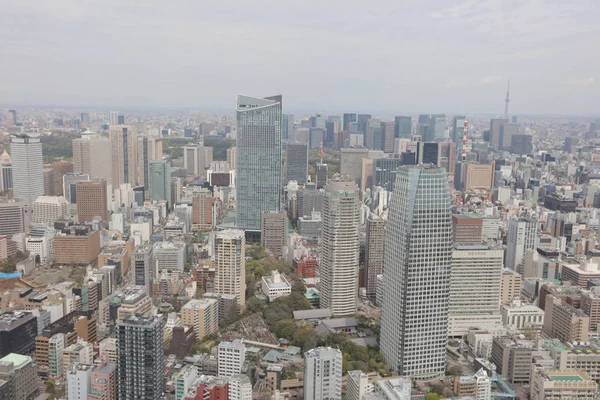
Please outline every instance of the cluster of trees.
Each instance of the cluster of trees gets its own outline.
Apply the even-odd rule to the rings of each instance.
[[[227,158],[227,149],[231,148],[231,147],[235,146],[235,140],[231,139],[226,139],[204,138],[204,145],[208,147],[213,147],[213,159],[218,160],[225,161]]]
[[[59,133],[54,133],[51,135],[42,136],[41,141],[44,148],[44,156],[45,162],[50,162],[57,158],[72,159],[73,155],[72,148],[72,140],[81,136],[75,132],[61,132]]]

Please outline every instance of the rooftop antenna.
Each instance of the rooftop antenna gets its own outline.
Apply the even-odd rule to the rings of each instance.
[[[510,82],[510,78],[508,81],[507,93],[506,91],[505,107],[504,118],[507,119],[508,119],[508,112],[509,104],[510,98],[509,100]]]

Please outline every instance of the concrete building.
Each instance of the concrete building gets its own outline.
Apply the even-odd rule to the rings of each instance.
[[[186,260],[185,243],[171,242],[159,242],[154,245],[153,251],[156,268],[157,273],[164,270],[178,271],[183,272]]]
[[[107,163],[110,159],[110,139],[95,134],[90,134],[84,133],[81,138],[74,139],[72,142],[73,156],[73,172],[78,173],[83,173],[88,175],[90,179],[105,179],[107,182],[112,183],[111,168],[107,167]]]
[[[469,163],[466,167],[466,171],[464,183],[464,191],[475,190],[490,190],[493,186],[494,164],[477,164]]]
[[[219,326],[218,321],[218,301],[215,299],[204,298],[200,299],[192,299],[185,304],[181,309],[181,318],[184,325],[193,326],[197,341],[201,342],[205,336],[216,332]]]
[[[455,246],[452,255],[452,266],[450,278],[450,291],[448,303],[448,337],[464,337],[472,327],[476,326],[480,328],[491,328],[501,326],[502,322],[499,310],[500,306],[500,299],[501,279],[503,264],[503,250],[499,248],[492,248],[485,245]]]
[[[252,384],[249,377],[244,374],[235,374],[229,378],[229,400],[252,400]]]
[[[283,276],[277,270],[271,272],[271,275],[267,276],[263,276],[261,280],[261,288],[263,293],[269,301],[272,301],[279,297],[287,296],[291,294],[291,286],[287,279]]]
[[[67,173],[63,175],[61,183],[62,190],[67,201],[72,204],[77,204],[76,193],[76,183],[82,181],[89,181],[90,179],[89,175],[84,173]]]
[[[169,160],[155,160],[149,162],[149,197],[150,201],[159,201],[163,200],[168,202],[169,209],[172,209],[174,205],[171,202],[171,166]]]
[[[562,370],[547,370],[542,365],[534,364],[532,368],[530,400],[537,400],[570,399],[585,399],[593,400],[597,398],[598,392],[598,387],[597,383],[590,379],[589,375],[580,371]]]
[[[544,331],[564,342],[585,342],[589,340],[590,322],[590,317],[581,310],[574,307],[564,301],[559,297],[549,294],[546,298],[545,306]]]
[[[281,146],[282,124],[282,95],[260,98],[238,95],[236,112],[237,118],[236,153],[237,178],[236,191],[236,228],[258,231],[260,227],[262,212],[280,211],[281,175]]]
[[[31,357],[15,353],[11,353],[4,356],[0,361],[0,380],[4,382],[0,387],[2,394],[6,396],[5,399],[9,400],[31,400],[36,397],[39,390],[36,372],[35,365]]]
[[[369,391],[368,375],[360,370],[356,370],[352,371],[348,371],[347,376],[347,389],[346,387],[347,395],[347,400],[363,400],[365,396]]]
[[[212,193],[207,188],[200,188],[192,192],[192,229],[195,230],[206,231],[211,229],[213,225],[213,200]]]
[[[71,265],[91,264],[95,261],[100,253],[100,231],[92,231],[90,226],[81,226],[82,230],[75,227],[66,233],[62,230],[58,231],[54,239],[54,261],[56,264]]]
[[[275,211],[266,212],[261,215],[261,245],[272,251],[276,257],[281,257],[283,254],[283,248],[286,244],[288,221],[287,213],[283,211],[279,212]]]
[[[33,216],[31,222],[36,223],[44,223],[51,226],[57,219],[68,219],[70,216],[70,203],[62,196],[39,196],[33,203]]]
[[[328,165],[323,163],[317,163],[315,166],[315,175],[316,175],[315,179],[316,189],[320,189],[324,188],[327,182],[328,172]]]
[[[518,124],[507,123],[503,123],[500,127],[499,149],[510,151],[511,149],[512,137],[517,136],[519,129]]]
[[[87,181],[81,181],[76,183],[77,208],[78,222],[90,222],[96,217],[100,217],[102,221],[109,221],[109,217],[107,199],[107,182],[101,178],[97,180]]]
[[[377,276],[383,273],[384,245],[385,241],[385,221],[382,217],[371,212],[367,218],[366,229],[365,260],[365,272],[364,270],[366,292],[368,297],[373,298],[376,296]]]
[[[581,301],[580,308],[585,314],[589,316],[590,320],[590,331],[596,332],[600,332],[600,286],[596,286],[590,289],[592,290],[581,292]]]
[[[122,289],[119,295],[121,299],[120,305],[117,310],[116,322],[121,322],[129,317],[139,315],[150,316],[152,311],[152,300],[146,292],[144,287],[135,286]]]
[[[118,351],[119,356],[118,367],[118,399],[125,399],[129,398],[134,399],[158,400],[164,397],[164,374],[163,370],[164,364],[162,336],[163,338],[163,322],[162,317],[129,316],[117,325]]]
[[[342,400],[342,354],[340,350],[328,347],[320,347],[308,351],[304,355],[304,397],[317,400]]]
[[[74,363],[67,367],[66,378],[67,398],[70,400],[88,400],[88,394],[91,390],[92,374],[96,366],[90,364]]]
[[[359,243],[360,206],[358,188],[355,183],[347,181],[330,181],[325,188],[323,213],[322,236],[322,247],[320,267],[321,277],[321,308],[330,308],[335,316],[353,315],[356,311],[356,306],[358,289]]]
[[[523,278],[518,272],[508,269],[504,269],[502,273],[501,294],[501,304],[508,304],[515,299],[519,299],[522,287],[523,282]]]
[[[513,384],[525,384],[529,383],[532,363],[532,349],[531,345],[516,342],[508,337],[493,338],[491,362],[496,365],[496,372]]]
[[[88,396],[88,400],[117,400],[117,366],[115,363],[107,362],[96,366],[92,372],[91,377],[91,387]]]
[[[198,373],[197,368],[193,365],[185,365],[180,371],[175,373],[172,378],[174,382],[175,386],[175,400],[181,400],[185,397],[192,385],[198,377]]]
[[[85,364],[93,364],[94,352],[92,344],[82,339],[78,339],[76,343],[70,345],[64,348],[62,357],[63,372],[66,377],[68,366],[75,362]]]
[[[223,377],[229,377],[241,373],[245,363],[246,349],[243,340],[237,340],[237,339],[231,342],[225,341],[221,341],[218,346],[218,376]]]
[[[340,150],[340,174],[343,178],[347,177],[358,184],[360,183],[361,171],[362,158],[373,159],[381,158],[384,156],[384,152],[380,150],[370,150],[363,148],[344,148]]]
[[[390,154],[394,152],[395,122],[381,122],[381,127],[383,143],[382,150],[386,153]]]
[[[446,348],[448,329],[448,298],[450,290],[450,275],[452,260],[452,223],[450,205],[450,195],[445,170],[425,165],[417,167],[403,166],[398,171],[394,195],[391,199],[387,224],[384,260],[384,277],[381,334],[381,350],[387,363],[399,374],[414,377],[441,377],[445,374]]]
[[[595,279],[600,279],[600,268],[599,264],[591,259],[583,258],[579,264],[562,263],[561,268],[561,281],[568,281],[577,286],[586,287],[588,281]]]
[[[183,147],[184,167],[188,174],[202,177],[205,175],[204,160],[204,146],[199,144],[188,144]]]
[[[245,276],[245,236],[243,231],[239,230],[226,230],[215,233],[214,246],[214,254],[217,272],[215,281],[216,292],[219,294],[232,295],[237,297],[238,313],[243,313],[245,306],[245,293],[246,289]]]
[[[500,132],[502,124],[508,123],[508,119],[490,119],[490,135],[489,140],[490,144],[494,146],[496,149],[500,149],[502,144],[501,139]]]
[[[285,181],[286,183],[292,180],[297,181],[299,185],[303,185],[307,182],[308,170],[308,145],[305,143],[288,143],[286,146],[286,177]]]
[[[527,304],[518,299],[514,299],[511,303],[503,305],[501,308],[502,320],[504,326],[510,327],[518,330],[522,330],[529,327],[540,327],[544,325],[545,318],[545,314],[543,310],[536,306]]]
[[[12,135],[10,145],[11,153],[13,184],[13,198],[21,200],[26,207],[31,207],[35,200],[40,196],[44,195],[43,164],[42,145],[40,137],[26,134]]]
[[[505,267],[512,270],[516,270],[518,266],[522,261],[526,251],[534,248],[537,235],[537,221],[530,219],[510,219],[508,222],[508,233],[506,254]]]
[[[118,188],[122,184],[129,184],[133,186],[137,185],[138,172],[137,171],[138,162],[137,151],[137,127],[129,125],[115,125],[109,127],[110,153],[112,188]]]
[[[155,271],[154,249],[152,245],[147,244],[145,245],[136,246],[136,247],[132,255],[131,265],[133,266],[134,272],[134,284],[146,288],[146,292],[149,296],[151,294]]]
[[[483,237],[483,218],[479,216],[458,214],[452,216],[453,230],[453,240],[455,245],[470,245],[481,244]]]
[[[0,199],[0,235],[4,235],[10,237],[18,233],[25,232],[25,228],[23,204],[20,200],[12,200]]]
[[[31,312],[16,311],[12,312],[8,311],[0,315],[0,357],[4,357],[14,351],[20,354],[27,354],[35,349],[35,339],[37,335],[37,321],[35,316]]]

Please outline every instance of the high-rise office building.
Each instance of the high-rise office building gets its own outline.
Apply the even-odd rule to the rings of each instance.
[[[30,207],[36,199],[44,194],[43,166],[42,145],[40,138],[24,134],[19,135],[13,135],[11,138],[11,155],[13,171],[13,198],[22,200],[24,206]]]
[[[184,167],[188,174],[198,176],[203,176],[205,172],[204,165],[204,146],[200,144],[188,144],[183,147],[184,163]]]
[[[315,168],[315,172],[316,178],[315,177],[316,188],[319,189],[324,188],[327,182],[327,175],[328,165],[324,163],[317,163]]]
[[[327,347],[320,347],[308,351],[304,355],[304,395],[306,399],[321,400],[342,400],[342,352],[338,349]]]
[[[231,169],[236,169],[236,155],[237,149],[236,147],[232,147],[228,149],[227,148],[227,153],[226,160],[229,165]]]
[[[403,166],[398,171],[396,184],[391,201],[386,229],[386,238],[384,258],[383,303],[381,321],[381,349],[386,361],[397,374],[413,377],[444,377],[448,321],[448,302],[450,279],[452,244],[452,228],[450,194],[445,170],[426,165],[415,167]]]
[[[138,154],[137,165],[138,174],[137,181],[139,185],[144,186],[145,190],[149,188],[149,164],[151,160],[150,158],[149,137],[138,137],[137,150]]]
[[[350,124],[353,123],[357,122],[357,114],[353,113],[344,113],[343,116],[343,123],[342,130],[345,131],[349,131],[350,129]]]
[[[4,235],[10,237],[17,233],[24,232],[25,230],[25,226],[23,206],[23,202],[19,200],[12,200],[0,199],[0,235]]]
[[[508,123],[508,119],[490,119],[490,128],[489,139],[489,143],[498,149],[501,145],[500,139],[500,133],[501,127],[504,123]]]
[[[56,220],[70,217],[69,206],[69,202],[62,196],[40,196],[33,202],[33,210],[32,223],[45,223],[51,227]]]
[[[80,116],[81,122],[81,127],[84,128],[90,128],[91,126],[91,118],[89,112],[81,112]]]
[[[308,147],[306,143],[288,143],[286,146],[286,183],[293,179],[299,183],[297,184],[303,185],[306,183],[308,174]]]
[[[7,193],[13,189],[13,172],[12,161],[9,155],[5,151],[0,159],[0,191],[6,193]],[[6,155],[8,157],[3,157]]]
[[[320,269],[321,273],[321,308],[330,308],[333,314],[337,316],[352,315],[356,312],[358,287],[360,209],[359,190],[355,182],[345,181],[330,181],[325,188],[322,218],[322,249]]]
[[[123,115],[118,115],[117,119],[117,123],[120,125],[124,125],[125,123],[125,116]]]
[[[393,153],[394,149],[395,129],[395,122],[381,122],[381,127],[383,142],[382,150],[386,153]]]
[[[8,126],[13,126],[17,125],[18,122],[17,117],[17,110],[11,109],[7,111],[9,112],[8,117],[9,117],[7,123]]]
[[[195,189],[192,194],[192,229],[206,231],[212,228],[213,221],[212,217],[213,211],[213,200],[212,193],[207,188]]]
[[[117,125],[118,123],[118,115],[119,117],[118,111],[111,111],[109,114],[109,125]]]
[[[150,162],[149,169],[149,197],[150,201],[159,201],[164,200],[169,203],[169,208],[173,208],[173,204],[171,204],[171,166],[169,160],[156,160]]]
[[[153,292],[153,279],[155,266],[153,250],[153,246],[149,244],[136,246],[132,255],[132,262],[134,270],[134,284],[138,286],[142,286],[146,288],[147,295],[151,295]]]
[[[137,183],[138,174],[137,169],[138,165],[137,150],[138,143],[137,136],[137,130],[135,126],[125,125],[116,125],[109,127],[111,171],[113,188],[118,188],[121,184],[128,183],[135,187]]]
[[[434,140],[440,140],[445,138],[446,124],[446,118],[445,114],[431,114],[431,122],[432,128],[434,132]]]
[[[289,114],[283,114],[283,122],[282,139],[286,140],[290,138],[290,134],[293,134],[294,116]]]
[[[237,102],[237,117],[236,158],[237,172],[236,199],[236,227],[257,231],[260,229],[260,219],[263,212],[280,211],[281,175],[281,138],[282,116],[282,95],[264,98],[264,99],[238,95]]]
[[[431,164],[435,166],[439,166],[439,143],[435,142],[417,142],[417,153],[416,155],[418,164]]]
[[[64,196],[69,203],[73,204],[77,204],[76,193],[76,182],[87,181],[91,179],[87,173],[67,173],[63,175],[62,184]]]
[[[517,268],[524,258],[526,251],[534,248],[537,235],[537,221],[533,219],[510,219],[508,222],[508,233],[506,253],[505,267],[512,270],[517,270]]]
[[[519,129],[518,124],[507,123],[503,123],[500,127],[499,149],[506,150],[511,150],[512,137],[518,135]]]
[[[396,116],[394,121],[395,123],[395,138],[410,138],[412,131],[412,117],[408,116]]]
[[[112,184],[112,179],[110,157],[110,141],[107,137],[102,137],[96,134],[84,134],[79,138],[72,141],[73,155],[73,172],[78,173],[84,173],[89,175],[90,179],[106,179],[108,184]]]
[[[451,128],[450,137],[451,141],[456,144],[456,147],[459,152],[462,150],[463,139],[464,133],[464,123],[467,117],[463,116],[454,116],[453,119]]]
[[[383,262],[385,235],[385,221],[382,217],[371,212],[367,218],[366,229],[365,260],[365,284],[367,296],[372,298],[376,295],[377,279],[377,275],[383,274]]]
[[[164,397],[164,374],[163,369],[164,365],[163,346],[163,321],[162,317],[129,316],[117,325],[118,351],[119,358],[118,363],[118,399],[135,399],[158,400]]]
[[[420,114],[418,117],[417,128],[417,132],[416,130],[417,135],[421,137],[421,141],[430,142],[434,141],[434,130],[432,126],[432,120],[430,115]]]
[[[283,211],[279,212],[273,212],[263,213],[261,216],[261,245],[272,251],[275,256],[280,257],[283,255],[283,248],[286,243],[288,223],[288,217],[286,212]]]
[[[107,204],[107,182],[103,179],[96,179],[96,180],[76,182],[77,212],[79,222],[91,222],[95,217],[99,216],[102,221],[109,221],[109,216]]]
[[[476,245],[456,246],[452,253],[452,266],[450,278],[449,311],[449,323],[448,337],[464,337],[473,326],[483,329],[502,327],[502,321],[500,313],[500,306],[503,260],[503,250],[480,244]]]
[[[245,293],[246,289],[245,276],[245,236],[243,230],[226,230],[215,233],[214,250],[217,272],[215,285],[216,293],[228,295],[233,295],[237,297],[238,312],[241,313],[245,310]]]
[[[402,164],[402,160],[398,158],[381,158],[373,160],[373,167],[372,186],[379,186],[391,193],[393,191],[396,179],[397,170]]]

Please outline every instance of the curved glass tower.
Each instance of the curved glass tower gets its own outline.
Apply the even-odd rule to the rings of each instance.
[[[238,95],[237,100],[237,118],[236,157],[237,174],[236,197],[236,228],[260,231],[261,225],[261,213],[280,210],[281,176],[281,144],[282,122],[282,95],[263,98],[257,98]]]
[[[405,166],[399,168],[389,210],[384,253],[384,287],[381,323],[381,349],[386,361],[399,375],[420,378],[443,377],[445,372],[445,360],[448,329],[448,308],[452,247],[452,233],[451,206],[446,170],[426,165],[417,167]]]

